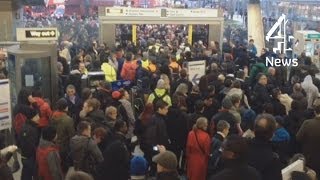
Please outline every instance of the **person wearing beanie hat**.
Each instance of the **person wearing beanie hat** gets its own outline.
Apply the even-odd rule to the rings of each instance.
[[[118,91],[113,91],[112,94],[112,98],[115,100],[119,100],[121,97],[121,93]]]
[[[165,81],[163,79],[159,79],[157,83],[156,89],[150,94],[148,99],[147,103],[154,104],[158,103],[157,102],[157,101],[161,100],[165,101],[170,107],[172,105],[171,101],[171,97],[169,96],[168,91],[164,88],[166,88]]]
[[[21,179],[29,179],[36,178],[36,158],[35,160],[36,154],[36,147],[38,147],[40,134],[38,126],[39,120],[40,119],[39,115],[37,111],[33,109],[31,109],[25,114],[27,119],[25,123],[22,127],[21,131],[18,135],[17,142],[18,146],[21,150],[21,158],[22,164],[23,166],[21,175]]]
[[[62,163],[62,169],[64,173],[66,173],[71,165],[71,162],[69,162],[67,157],[70,150],[69,148],[70,140],[75,134],[75,130],[74,123],[73,119],[68,115],[68,103],[66,99],[64,98],[60,98],[56,103],[56,109],[53,113],[51,119],[51,124],[56,128],[57,134],[57,141],[56,139],[57,144],[60,148],[59,150]]]
[[[157,180],[169,180],[167,179],[174,180],[178,180],[180,179],[177,171],[177,167],[178,163],[176,155],[173,152],[166,150],[164,146],[158,146],[160,153],[152,158],[152,161],[156,163],[157,165]]]
[[[135,156],[131,159],[130,164],[130,170],[131,180],[145,180],[147,171],[148,169],[148,164],[146,160],[143,156]]]
[[[53,126],[50,126],[43,128],[42,133],[42,138],[41,138],[39,146],[37,150],[36,158],[38,166],[38,176],[43,180],[63,180],[63,175],[61,166],[61,162],[59,154],[59,150],[57,144],[56,146],[54,142],[57,138],[57,131],[55,127]]]

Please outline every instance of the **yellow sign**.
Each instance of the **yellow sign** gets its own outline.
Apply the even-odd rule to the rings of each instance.
[[[137,26],[136,25],[132,25],[132,41],[135,46],[136,44],[137,38],[136,29],[137,31]]]

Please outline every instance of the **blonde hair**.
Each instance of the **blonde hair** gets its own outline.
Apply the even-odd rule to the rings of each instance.
[[[208,122],[207,118],[203,117],[201,117],[197,119],[196,123],[193,127],[193,130],[201,129],[202,130],[207,130],[204,128],[206,128],[208,124],[206,123]]]

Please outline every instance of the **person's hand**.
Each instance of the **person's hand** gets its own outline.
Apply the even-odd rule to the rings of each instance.
[[[166,150],[165,146],[161,145],[157,145],[158,148],[160,153],[162,153],[166,151]]]

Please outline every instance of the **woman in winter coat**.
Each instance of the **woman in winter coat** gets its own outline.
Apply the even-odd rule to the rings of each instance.
[[[189,180],[206,180],[208,162],[210,147],[210,143],[211,143],[209,135],[207,132],[208,122],[206,118],[200,117],[202,118],[198,118],[196,123],[193,128],[194,129],[190,131],[188,135],[186,151],[187,165],[187,176]]]

